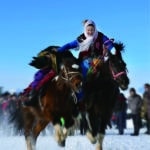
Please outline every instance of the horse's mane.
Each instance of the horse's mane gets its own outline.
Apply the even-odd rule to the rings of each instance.
[[[113,44],[116,50],[119,51],[124,51],[125,45],[121,42],[114,42]]]
[[[47,54],[50,54],[52,58],[56,57],[56,63],[57,67],[61,64],[64,58],[66,59],[70,58],[74,58],[75,60],[75,58],[71,52],[67,50],[67,51],[59,53],[53,50],[59,48],[59,46],[50,46],[40,51],[37,55],[37,56],[31,58],[33,58],[29,64],[30,65],[38,69],[44,68],[44,67],[48,65],[51,66],[52,66],[53,61],[46,57]]]
[[[121,42],[114,42],[113,45],[115,47],[116,51],[116,55],[123,61],[123,60],[121,52],[124,52],[125,50],[125,45]]]

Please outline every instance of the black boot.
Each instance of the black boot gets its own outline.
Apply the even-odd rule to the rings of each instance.
[[[37,97],[38,93],[37,91],[33,89],[33,90],[30,91],[28,98],[28,100],[24,102],[24,105],[27,106],[35,106],[36,105],[38,100],[37,99],[38,95]]]
[[[139,134],[139,132],[135,132],[129,135],[133,136],[138,136]]]
[[[146,134],[150,135],[150,119],[148,119],[147,122],[147,133]]]

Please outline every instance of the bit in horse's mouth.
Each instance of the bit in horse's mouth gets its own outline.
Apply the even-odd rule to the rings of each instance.
[[[75,92],[80,93],[82,90],[82,88],[77,88],[77,91]]]
[[[123,84],[119,87],[123,90],[127,90],[128,88],[128,86],[127,85],[123,85]]]
[[[82,90],[82,81],[80,84],[76,84],[75,89],[76,93],[80,93]]]

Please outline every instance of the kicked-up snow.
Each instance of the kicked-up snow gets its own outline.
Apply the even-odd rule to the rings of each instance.
[[[104,139],[103,148],[105,150],[150,150],[150,135],[148,135],[144,134],[144,133],[146,129],[145,128],[141,129],[139,136],[130,136],[130,135],[133,131],[132,124],[130,121],[128,124],[128,127],[125,131],[124,135],[118,135],[118,130],[114,128],[112,129],[107,129],[106,131],[106,135]],[[79,132],[77,132],[77,134],[73,136],[69,136],[66,141],[66,145],[67,146],[63,147],[58,146],[53,136],[52,135],[52,131],[48,131],[47,129],[46,134],[47,135],[43,136],[42,133],[38,138],[36,146],[37,150],[95,150],[95,145],[92,145],[86,136],[79,135]],[[0,138],[0,150],[26,150],[26,146],[24,138],[24,136],[14,136],[11,132],[13,131],[8,130],[8,132],[3,133],[3,129],[1,127]]]

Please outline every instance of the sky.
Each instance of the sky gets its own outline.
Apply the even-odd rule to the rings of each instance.
[[[83,32],[83,28],[82,21],[85,19],[92,19],[96,24],[98,30],[102,32],[110,38],[113,38],[117,41],[123,42],[125,46],[125,52],[123,53],[123,57],[126,63],[129,72],[128,75],[130,79],[130,87],[135,87],[138,91],[142,91],[143,84],[146,82],[150,83],[150,45],[149,47],[150,39],[150,4],[149,0],[108,0],[107,1],[101,0],[78,0],[74,1],[68,0],[64,0],[60,1],[56,0],[12,0],[0,1],[0,72],[0,86],[2,86],[4,91],[7,90],[21,90],[28,86],[28,85],[33,79],[34,73],[38,70],[28,65],[34,55],[35,57],[39,51],[40,51],[51,45],[56,45],[61,46],[72,41]]]

